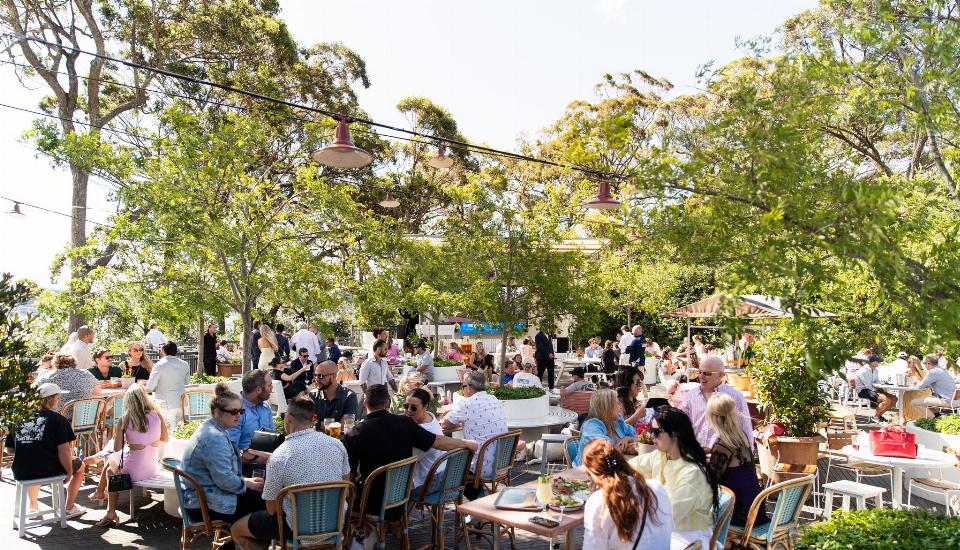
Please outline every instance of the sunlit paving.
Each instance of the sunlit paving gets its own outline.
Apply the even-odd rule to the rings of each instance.
[[[0,197],[0,457],[0,516],[9,520],[4,550],[61,548],[372,549],[804,550],[960,549],[960,71],[960,3],[935,0],[629,1],[490,2],[9,0],[0,7],[0,147],[6,168]]]

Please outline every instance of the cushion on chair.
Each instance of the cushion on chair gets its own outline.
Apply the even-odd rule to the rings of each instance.
[[[578,391],[562,396],[561,397],[561,407],[576,412],[578,415],[587,413],[589,409],[589,402],[593,392],[587,391]]]
[[[924,477],[920,478],[912,478],[912,481],[920,485],[943,490],[960,490],[960,484],[931,477]]]

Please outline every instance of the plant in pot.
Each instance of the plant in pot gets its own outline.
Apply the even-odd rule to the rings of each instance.
[[[757,444],[762,473],[771,476],[775,462],[794,465],[816,465],[820,440],[817,430],[818,424],[828,419],[829,397],[818,384],[825,372],[824,363],[814,348],[824,336],[819,328],[810,321],[793,319],[763,333],[754,345],[756,354],[754,361],[746,369],[754,384],[757,400],[766,415],[767,422],[783,425],[783,435],[768,437]]]

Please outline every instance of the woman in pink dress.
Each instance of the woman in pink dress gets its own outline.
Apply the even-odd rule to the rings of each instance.
[[[109,477],[120,473],[121,453],[122,452],[122,472],[130,475],[133,482],[151,478],[157,475],[159,468],[159,446],[168,440],[168,430],[159,408],[147,395],[142,386],[133,384],[126,393],[124,401],[124,414],[116,424],[113,442],[113,453],[108,456],[97,490],[92,497],[95,500],[103,500]],[[116,509],[119,493],[111,492],[108,495],[108,509],[105,515],[96,525],[100,526],[117,525],[118,519]]]

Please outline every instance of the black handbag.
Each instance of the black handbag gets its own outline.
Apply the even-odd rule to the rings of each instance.
[[[251,436],[250,449],[263,452],[273,453],[284,441],[284,436],[278,433],[261,429],[257,429]]]
[[[123,463],[124,453],[121,447],[120,456],[120,473],[112,475],[108,478],[108,492],[116,492],[133,490],[133,483],[130,474],[123,473]]]

